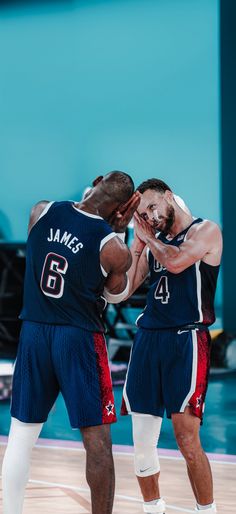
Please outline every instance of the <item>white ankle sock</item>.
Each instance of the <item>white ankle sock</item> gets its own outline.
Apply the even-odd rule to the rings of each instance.
[[[158,502],[162,499],[160,498],[156,499],[151,501],[145,502],[144,501],[145,505],[147,504],[148,505],[154,505],[158,504]]]
[[[196,509],[194,510],[198,511],[201,511],[207,514],[213,514],[217,512],[216,507],[216,505],[214,501],[213,503],[206,505],[201,505],[197,503]]]
[[[147,502],[144,502],[143,505],[143,509],[145,513],[150,514],[165,514],[165,501],[161,498]]]

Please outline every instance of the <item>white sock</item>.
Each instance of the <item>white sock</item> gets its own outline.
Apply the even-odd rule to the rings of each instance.
[[[165,514],[165,501],[162,499],[164,498],[158,498],[158,499],[143,503],[143,510],[148,514],[154,513],[158,514]]]
[[[23,506],[24,494],[25,487],[27,483],[29,474],[31,453],[32,449],[36,442],[41,431],[43,424],[39,423],[35,424],[21,422],[15,418],[12,418],[7,448],[4,457],[2,467],[3,508],[3,514],[21,514]]]
[[[208,514],[211,514],[212,512],[212,514],[217,512],[216,507],[216,505],[214,501],[213,503],[205,505],[201,505],[197,503],[197,507],[196,510],[199,511],[205,511],[210,513]]]
[[[147,505],[156,505],[159,501],[160,500],[162,499],[160,498],[150,501],[146,502],[143,502]]]

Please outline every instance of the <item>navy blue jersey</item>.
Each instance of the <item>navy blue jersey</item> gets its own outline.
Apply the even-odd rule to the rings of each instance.
[[[214,304],[214,299],[219,266],[212,266],[201,261],[197,262],[178,274],[173,274],[156,261],[150,251],[148,255],[150,272],[150,286],[147,298],[147,304],[144,311],[137,320],[138,327],[153,329],[181,327],[190,324],[194,324],[201,323],[206,325],[210,325],[215,321]],[[193,224],[202,222],[202,218],[194,219],[192,224],[183,231],[175,236],[172,240],[166,239],[164,235],[160,233],[158,237],[163,243],[173,245],[179,247],[185,239],[188,231]]]
[[[103,245],[111,238],[115,236],[109,224],[101,217],[84,212],[75,208],[72,202],[52,202],[46,209],[31,230],[27,242],[26,265],[23,306],[20,318],[24,320],[46,323],[77,326],[90,331],[104,331],[102,320],[102,311],[105,305],[105,301],[101,296],[103,291],[106,274],[100,264],[100,252]]]

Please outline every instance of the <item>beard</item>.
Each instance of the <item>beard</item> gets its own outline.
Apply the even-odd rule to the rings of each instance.
[[[160,221],[155,223],[155,227],[154,225],[155,230],[156,230],[164,234],[164,235],[168,235],[169,232],[174,223],[175,219],[175,212],[173,206],[168,206],[166,216],[160,216],[159,219]]]

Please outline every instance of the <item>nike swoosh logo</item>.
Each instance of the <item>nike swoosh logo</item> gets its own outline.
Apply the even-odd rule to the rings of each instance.
[[[181,334],[187,332],[189,332],[189,330],[179,330],[178,329],[177,334]]]
[[[148,469],[152,469],[149,467],[148,468],[142,469],[140,469],[141,474],[142,473],[148,470]]]

